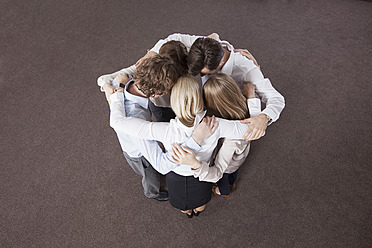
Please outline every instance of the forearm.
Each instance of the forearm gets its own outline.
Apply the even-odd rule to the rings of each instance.
[[[250,117],[257,116],[261,113],[261,100],[258,98],[249,98],[251,99],[247,99],[247,103],[249,111]]]
[[[233,159],[235,152],[241,148],[242,148],[241,142],[246,143],[245,141],[239,141],[235,140],[225,139],[215,158],[214,166],[210,167],[207,167],[203,164],[204,167],[194,173],[194,176],[198,176],[200,181],[216,182],[222,177],[231,163]]]
[[[124,100],[124,93],[118,92],[110,96],[111,101],[110,108],[110,126],[116,130],[118,130],[126,134],[137,137],[142,139],[151,140],[157,140],[162,141],[162,135],[166,134],[167,123],[153,123],[142,119],[131,117],[126,117],[125,111]]]
[[[279,119],[280,115],[283,110],[285,106],[285,100],[283,96],[279,93],[277,92],[276,96],[274,96],[268,99],[266,103],[266,107],[262,112],[262,113],[267,115],[271,120],[270,124],[273,122],[277,121]]]
[[[179,166],[178,164],[171,161],[169,153],[163,153],[163,152],[159,146],[156,141],[143,140],[140,142],[140,146],[139,148],[143,156],[148,160],[155,170],[164,175],[168,173]]]
[[[238,139],[242,139],[244,134],[248,129],[250,124],[245,124],[240,122],[242,121],[238,120],[228,120],[217,118],[218,122],[219,120],[219,125],[216,132],[218,131],[217,135],[220,138]]]
[[[284,98],[272,85],[268,78],[264,78],[262,73],[258,67],[255,68],[250,70],[245,79],[249,82],[251,82],[255,85],[257,94],[261,97],[262,102],[266,103],[266,108],[262,112],[269,116],[274,123],[278,119],[281,113],[285,106],[285,102]]]
[[[224,172],[226,168],[224,170],[222,167],[214,166],[210,167],[209,164],[210,163],[203,162],[202,163],[201,167],[196,170],[193,170],[194,174],[194,177],[199,179],[199,181],[203,181],[215,183],[216,182],[221,178],[222,178]]]
[[[126,68],[124,68],[116,72],[110,74],[106,74],[101,76],[97,79],[97,83],[100,87],[101,91],[104,91],[103,87],[106,83],[110,85],[112,85],[113,80],[119,75],[122,73],[127,73],[125,74],[133,75],[136,71],[136,66],[134,65],[131,66]],[[115,88],[117,88],[116,86]]]

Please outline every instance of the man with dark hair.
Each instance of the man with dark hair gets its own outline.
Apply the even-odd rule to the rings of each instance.
[[[200,38],[196,39],[192,46],[188,55],[187,61],[188,63],[190,73],[194,76],[198,74],[202,71],[204,67],[215,74],[218,71],[214,72],[217,68],[222,67],[220,63],[224,55],[223,49],[221,45],[217,40],[210,38],[204,37],[206,38]]]
[[[256,92],[264,103],[266,104],[266,108],[262,111],[260,115],[244,120],[245,123],[252,123],[245,136],[250,140],[255,140],[262,137],[268,125],[277,120],[285,105],[284,97],[273,87],[269,79],[264,77],[259,67],[254,59],[248,59],[238,52],[234,52],[234,47],[226,41],[221,41],[216,33],[206,37],[176,33],[158,41],[148,54],[147,57],[154,54],[158,53],[159,49],[163,44],[172,40],[176,40],[181,42],[189,49],[188,62],[190,72],[195,75],[201,73],[203,85],[211,75],[212,76],[218,72],[224,73],[231,76],[241,88],[244,83],[253,83],[256,87]]]

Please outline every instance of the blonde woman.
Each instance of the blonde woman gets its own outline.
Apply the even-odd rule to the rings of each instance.
[[[117,92],[110,96],[111,106],[110,124],[115,130],[119,130],[127,134],[144,139],[162,141],[166,150],[171,151],[173,143],[182,143],[190,138],[196,125],[202,120],[205,115],[203,100],[200,85],[193,77],[185,76],[179,78],[177,82],[173,87],[171,91],[171,106],[177,117],[168,123],[157,123],[135,118],[125,116],[123,93]],[[212,184],[209,182],[198,181],[195,177],[191,166],[181,164],[175,168],[170,169],[166,176],[169,196],[169,200],[172,206],[181,210],[190,217],[197,215],[204,210],[205,206],[210,200]],[[238,121],[229,121],[217,118],[219,124],[216,130],[212,136],[200,144],[199,150],[195,152],[196,158],[202,162],[206,162],[210,160],[214,149],[217,144],[219,138],[224,137],[235,139],[241,139],[249,126]],[[163,171],[164,175],[167,172]]]
[[[235,182],[237,178],[239,168],[245,160],[249,152],[250,146],[250,141],[231,139],[225,139],[215,159],[215,166],[209,167],[208,163],[196,163],[195,159],[185,160],[190,158],[185,155],[193,153],[185,147],[186,153],[178,146],[174,148],[176,155],[174,158],[177,163],[181,163],[193,165],[196,170],[194,170],[194,176],[199,178],[199,180],[213,182],[217,182],[217,186],[212,187],[215,195],[220,195],[226,197],[231,197],[231,190],[235,188]],[[208,115],[214,115],[218,117],[230,120],[244,119],[249,118],[249,111],[251,116],[255,116],[261,113],[260,99],[255,98],[255,86],[252,84],[244,84],[243,89],[244,97],[236,83],[230,76],[221,73],[208,79],[204,86],[204,92],[205,104],[208,111]]]

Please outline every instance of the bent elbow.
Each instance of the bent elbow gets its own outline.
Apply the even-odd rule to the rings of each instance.
[[[282,109],[284,109],[285,105],[285,99],[283,95],[281,95],[281,97]]]
[[[113,127],[111,128],[116,129],[118,125],[118,122],[116,118],[110,117],[110,127]]]

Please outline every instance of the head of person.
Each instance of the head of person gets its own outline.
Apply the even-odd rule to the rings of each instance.
[[[227,75],[228,74],[220,73],[208,79],[204,85],[203,89],[204,91],[204,95],[205,105],[209,115],[214,115],[218,117],[230,120],[235,120],[248,118],[249,116],[248,108],[246,99],[241,92],[241,91],[234,79]]]
[[[181,76],[186,75],[188,72],[187,59],[188,54],[186,46],[181,42],[179,41],[172,40],[168,42],[164,44],[163,44],[159,51],[159,54],[169,56],[172,61],[176,64],[178,69]]]
[[[203,111],[204,107],[203,99],[201,91],[201,87],[199,83],[193,77],[189,76],[182,76],[177,80],[176,84],[172,88],[170,97],[171,107],[174,112],[178,118],[184,125],[188,127],[192,127],[195,120],[196,114]]]
[[[133,77],[135,84],[140,91],[147,97],[156,97],[168,94],[180,75],[178,71],[177,65],[167,56],[161,55],[158,54],[144,61],[141,65],[137,67],[137,70]]]
[[[187,59],[189,70],[192,75],[196,75],[200,73],[203,74],[213,74],[217,73],[219,69],[223,66],[222,60],[224,53],[224,51],[221,45],[217,40],[210,38],[205,37],[203,38],[198,38],[193,44],[190,49]]]

